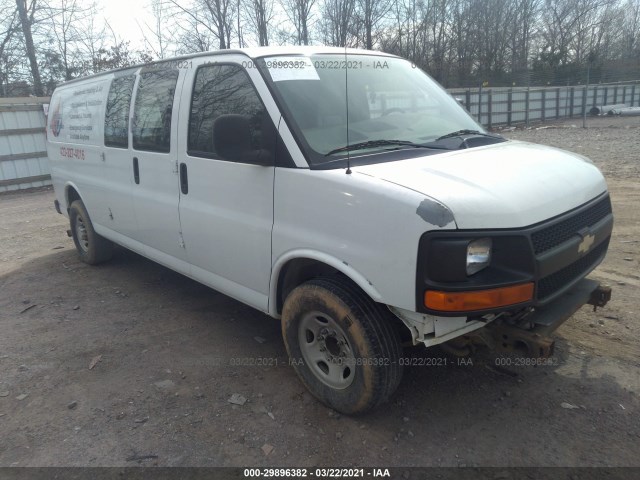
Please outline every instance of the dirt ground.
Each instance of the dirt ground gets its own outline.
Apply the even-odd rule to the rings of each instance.
[[[504,133],[507,137],[558,146],[587,155],[605,172],[611,191],[616,222],[609,255],[592,276],[613,285],[613,299],[605,309],[583,308],[557,331],[556,358],[550,366],[496,368],[499,358],[488,352],[475,353],[466,365],[436,349],[411,353],[445,358],[446,366],[406,368],[403,382],[389,404],[366,416],[352,418],[338,415],[315,401],[305,390],[288,364],[277,321],[126,250],[118,250],[112,262],[95,268],[78,262],[65,218],[54,211],[52,189],[0,195],[0,466],[503,466],[640,466],[640,326],[636,316],[640,313],[640,117],[589,119],[589,129],[580,129],[580,120]],[[267,358],[271,366],[239,366],[245,359]],[[242,407],[227,402],[234,392],[248,398]]]

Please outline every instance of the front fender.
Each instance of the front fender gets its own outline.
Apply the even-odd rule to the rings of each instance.
[[[273,264],[270,282],[269,303],[269,314],[277,319],[281,316],[277,311],[277,299],[278,281],[284,267],[289,261],[297,259],[308,259],[315,260],[338,270],[354,282],[372,299],[377,302],[383,302],[382,295],[369,280],[351,265],[346,262],[324,252],[311,249],[296,249],[284,253]]]

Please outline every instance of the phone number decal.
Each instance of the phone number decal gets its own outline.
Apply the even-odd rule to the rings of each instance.
[[[73,148],[67,147],[60,147],[60,154],[62,157],[80,160],[85,160],[85,153],[84,149]]]

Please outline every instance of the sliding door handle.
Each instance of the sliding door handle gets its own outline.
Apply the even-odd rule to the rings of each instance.
[[[182,194],[188,194],[188,181],[187,166],[185,163],[181,163],[180,166],[179,170],[180,182],[180,186]]]
[[[136,184],[140,184],[139,166],[138,159],[137,157],[133,157],[133,168],[134,180]]]

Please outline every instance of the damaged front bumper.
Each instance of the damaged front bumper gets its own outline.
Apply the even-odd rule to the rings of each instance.
[[[472,319],[465,317],[438,317],[390,307],[391,311],[404,322],[411,332],[414,345],[420,343],[430,346],[447,343],[448,350],[461,355],[468,354],[470,345],[482,344],[499,352],[519,353],[531,357],[548,357],[553,354],[554,340],[548,336],[585,304],[593,305],[594,309],[605,306],[611,298],[611,287],[601,285],[598,281],[585,278],[546,306],[533,309],[517,317],[517,322],[510,322],[508,317],[501,314]]]
[[[555,341],[548,336],[585,304],[593,305],[594,309],[605,306],[611,298],[611,288],[591,279],[583,279],[577,285],[550,304],[533,312],[524,319],[529,329],[497,322],[488,326],[486,334],[479,340],[498,352],[519,353],[532,358],[546,358],[553,354]],[[479,339],[469,339],[474,341]]]

